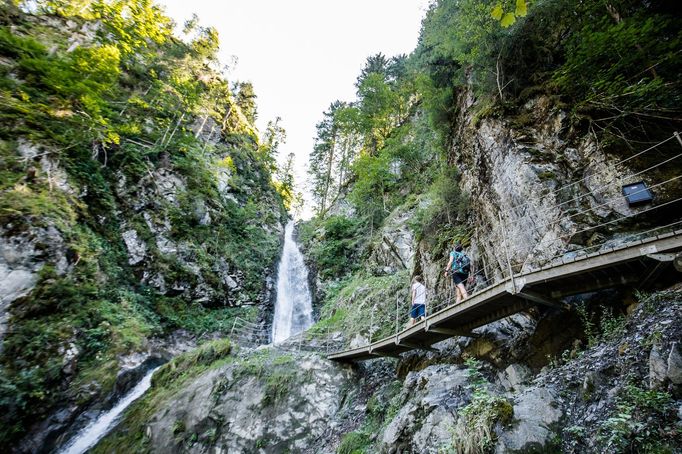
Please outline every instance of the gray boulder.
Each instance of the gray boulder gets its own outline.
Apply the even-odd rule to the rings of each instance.
[[[531,371],[527,366],[515,363],[510,365],[502,372],[497,374],[503,387],[508,391],[515,390],[519,390],[528,381],[531,376]]]
[[[655,346],[651,351],[649,357],[649,386],[653,389],[661,386],[665,380],[668,367],[666,362],[661,353],[659,347]]]
[[[553,428],[559,421],[563,414],[562,410],[558,407],[556,399],[552,392],[545,388],[533,388],[516,397],[514,404],[514,417],[515,423],[511,429],[498,429],[498,442],[495,450],[496,454],[531,452],[543,452],[543,449],[547,448],[553,434]]]
[[[311,445],[330,428],[330,422],[342,403],[348,383],[353,376],[348,369],[314,355],[305,355],[295,359],[283,360],[281,364],[269,367],[258,375],[241,373],[239,365],[231,364],[206,372],[189,383],[153,416],[145,430],[156,452],[172,453],[235,452],[244,453],[267,452],[300,452]],[[193,445],[185,444],[186,440],[194,440]],[[265,349],[258,354],[270,354]]]
[[[405,379],[400,397],[403,403],[397,414],[388,424],[381,437],[380,448],[382,452],[402,452],[439,453],[452,442],[452,430],[456,423],[456,410],[468,403],[471,393],[468,385],[470,378],[468,370],[462,366],[450,365],[434,365],[417,372],[410,372]]]
[[[145,244],[139,237],[137,233],[134,229],[130,229],[123,232],[122,236],[128,252],[128,263],[131,265],[135,265],[141,263],[145,258],[147,249]]]

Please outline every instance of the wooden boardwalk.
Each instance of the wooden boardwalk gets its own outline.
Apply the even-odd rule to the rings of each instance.
[[[365,346],[334,353],[327,357],[332,360],[345,361],[370,359],[382,356],[397,356],[401,353],[415,349],[431,350],[430,345],[454,336],[472,336],[473,329],[522,311],[539,304],[557,307],[569,307],[559,299],[568,296],[622,286],[635,286],[639,288],[655,280],[663,272],[670,272],[673,256],[682,252],[682,229],[626,244],[619,247],[579,257],[526,273],[515,275],[513,279],[508,278],[472,295],[461,304],[448,306],[430,315],[423,321],[398,333]]]

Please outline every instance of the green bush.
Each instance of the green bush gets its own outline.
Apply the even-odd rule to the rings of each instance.
[[[338,454],[363,454],[368,452],[367,450],[369,446],[370,442],[369,436],[367,434],[360,432],[351,432],[344,435],[336,452]]]
[[[309,225],[304,225],[301,231],[301,240],[314,262],[320,277],[327,279],[337,279],[343,277],[357,268],[360,245],[363,239],[359,220],[337,215],[321,220],[312,221]]]
[[[176,357],[159,369],[152,377],[152,386],[157,387],[164,387],[175,385],[189,374],[193,376],[218,361],[227,358],[231,352],[232,346],[229,339],[219,339],[204,343],[196,349]]]
[[[501,396],[491,394],[488,388],[489,384],[480,371],[481,366],[476,359],[467,360],[468,371],[472,382],[469,387],[473,392],[471,400],[461,411],[461,415],[452,431],[453,435],[452,445],[456,453],[470,454],[487,451],[493,447],[496,437],[493,428],[498,423],[505,424],[511,422],[513,415],[513,406],[508,400]]]
[[[610,416],[599,425],[597,437],[602,449],[609,452],[673,453],[680,447],[679,431],[669,426],[669,422],[673,420],[675,411],[674,401],[671,395],[662,391],[645,389],[633,384],[628,384],[620,392],[617,398],[617,403]]]

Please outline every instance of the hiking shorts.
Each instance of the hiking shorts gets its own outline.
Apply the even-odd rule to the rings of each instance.
[[[460,284],[465,283],[468,278],[468,273],[463,273],[456,272],[452,273],[452,278],[455,285],[459,285]]]
[[[416,305],[412,305],[412,308],[410,314],[411,318],[416,319],[420,317],[424,317],[425,315],[425,305],[423,304],[414,304]]]

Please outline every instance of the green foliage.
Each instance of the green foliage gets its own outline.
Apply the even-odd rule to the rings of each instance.
[[[445,245],[450,243],[461,234],[463,214],[466,212],[468,201],[459,188],[459,174],[454,168],[446,167],[443,171],[439,172],[426,194],[425,199],[419,206],[410,222],[410,226],[419,238],[430,237],[433,241],[433,237],[445,235],[444,242],[436,240],[436,247],[442,249]],[[447,235],[447,231],[455,235]]]
[[[669,15],[652,13],[643,9],[630,12],[618,5],[614,5],[615,18],[604,9],[599,16],[574,33],[566,49],[566,62],[553,78],[563,92],[578,103],[578,109],[590,109],[600,112],[597,118],[612,116],[607,120],[600,120],[603,128],[609,125],[619,126],[641,122],[653,123],[672,119],[679,110],[682,93],[678,75],[682,59],[679,50],[682,46],[682,34],[680,30],[680,20]]]
[[[661,391],[644,389],[633,384],[628,384],[620,392],[617,399],[616,408],[612,410],[611,416],[599,425],[598,440],[603,450],[610,452],[618,452],[671,453],[675,451],[675,446],[679,447],[679,438],[678,429],[671,426],[670,422],[674,420],[674,401],[671,395]]]
[[[615,340],[625,335],[627,319],[624,314],[618,315],[614,315],[613,309],[609,308],[603,307],[600,319],[600,328],[603,340]]]
[[[324,279],[339,279],[356,269],[358,264],[359,249],[361,242],[359,221],[342,216],[331,216],[325,219],[316,219],[302,225],[300,239],[308,254],[314,261],[318,274]]]
[[[515,23],[517,17],[525,17],[527,14],[527,8],[528,6],[526,0],[515,0],[511,1],[504,1],[504,6],[502,1],[499,0],[491,12],[491,16],[496,20],[500,21],[500,25],[503,27],[508,27]],[[513,10],[507,9],[513,6]]]
[[[596,326],[592,318],[593,314],[589,312],[586,305],[584,303],[576,305],[576,311],[583,325],[584,331],[588,341],[588,347],[592,347],[596,345],[599,339],[598,335],[598,331]]]
[[[490,393],[488,389],[489,384],[480,371],[481,364],[476,360],[471,358],[466,361],[471,382],[469,386],[473,393],[471,400],[461,411],[457,424],[452,430],[453,434],[452,448],[458,453],[470,453],[485,452],[493,446],[495,439],[493,428],[496,423],[506,424],[510,422],[513,416],[513,406],[507,399]]]
[[[284,213],[272,183],[272,165],[259,149],[258,136],[237,102],[250,109],[244,97],[237,99],[227,82],[209,68],[217,50],[217,36],[214,29],[199,28],[187,43],[172,37],[172,22],[150,0],[82,1],[39,1],[36,13],[2,9],[0,16],[0,163],[0,222],[18,236],[42,228],[62,237],[64,244],[44,245],[66,250],[66,275],[49,264],[43,268],[35,291],[12,305],[9,329],[0,358],[0,441],[6,447],[25,432],[27,425],[43,419],[58,401],[85,404],[100,397],[87,390],[97,383],[103,396],[112,389],[120,355],[143,349],[148,338],[181,328],[196,334],[229,330],[235,316],[253,318],[258,309],[208,308],[179,297],[164,296],[140,283],[141,271],[130,266],[121,236],[122,221],[134,227],[147,246],[150,260],[145,271],[160,271],[169,282],[193,282],[197,270],[189,270],[177,258],[160,252],[147,222],[170,223],[169,241],[183,244],[187,259],[196,264],[221,303],[229,297],[215,270],[223,264],[244,273],[243,302],[254,302],[262,290],[264,272],[275,261],[279,248],[278,234],[266,232],[266,226],[274,227]],[[151,190],[155,206],[144,208],[147,220],[117,186],[132,184]],[[164,197],[155,177],[169,170],[183,180],[171,201]],[[67,192],[53,184],[41,158],[66,171]],[[78,349],[74,372],[65,373],[61,362],[67,349]],[[210,143],[191,128],[210,119],[215,125]],[[99,23],[92,36],[79,36],[78,46],[68,39],[71,33],[93,23]],[[202,225],[196,213],[202,209],[210,211],[212,226]],[[20,146],[35,148],[39,154],[35,159],[19,155]],[[218,175],[232,196],[231,200],[218,190]]]
[[[600,342],[606,342],[616,340],[621,337],[626,333],[626,329],[627,317],[623,314],[615,315],[613,309],[605,306],[601,306],[601,313],[596,323],[597,313],[590,311],[585,303],[576,305],[576,311],[583,325],[585,334],[588,342],[588,347],[593,347]]]
[[[321,322],[314,326],[310,331],[310,336],[325,335],[327,331],[334,332],[343,332],[347,338],[352,338],[359,334],[367,338],[377,340],[395,332],[396,324],[396,298],[400,306],[399,321],[400,329],[408,321],[409,301],[408,295],[409,287],[409,277],[406,271],[384,276],[369,276],[359,272],[351,276],[346,280],[339,282],[337,288],[327,293],[321,311]]]
[[[296,375],[295,371],[289,368],[285,369],[280,369],[267,376],[265,383],[264,397],[263,401],[264,405],[274,405],[282,401],[287,395],[289,393],[292,386],[297,386],[294,382]]]
[[[350,432],[343,436],[336,452],[338,454],[363,454],[367,452],[367,448],[370,443],[369,435],[362,432]]]
[[[159,369],[152,377],[152,386],[157,387],[162,387],[175,386],[179,383],[184,381],[190,376],[195,376],[218,361],[227,358],[231,352],[232,348],[231,343],[228,339],[219,339],[204,343],[198,348],[187,353],[182,354],[174,358]]]

